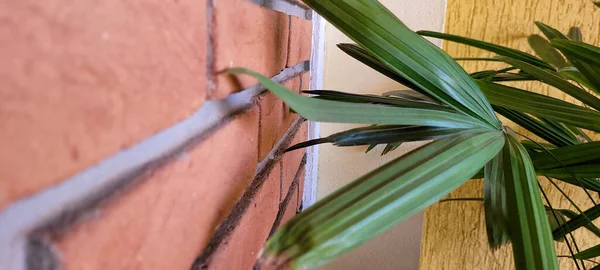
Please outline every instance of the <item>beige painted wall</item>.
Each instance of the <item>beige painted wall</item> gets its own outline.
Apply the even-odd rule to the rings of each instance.
[[[420,213],[371,241],[322,267],[327,269],[418,269],[419,259],[421,232],[423,217]],[[330,24],[325,24],[325,45],[323,83],[323,89],[336,90],[341,90],[354,93],[363,93],[380,94],[387,91],[406,88],[379,74],[343,53],[335,46],[338,43],[351,41]],[[317,197],[321,198],[385,162],[414,148],[418,144],[406,144],[384,157],[379,156],[383,147],[378,147],[369,153],[365,154],[365,147],[336,147],[329,145],[320,146],[319,155]],[[445,0],[424,0],[416,2],[412,0],[383,0],[382,3],[414,30],[427,29],[442,30],[445,15]],[[321,136],[326,136],[333,133],[356,127],[356,125],[322,123],[320,127]]]
[[[539,32],[533,22],[537,20],[553,26],[564,32],[574,25],[582,28],[584,41],[599,45],[600,29],[600,9],[593,7],[591,0],[448,0],[446,27],[446,32],[488,41],[530,52],[526,38],[530,34]],[[482,202],[446,202],[432,205],[426,210],[423,231],[421,262],[421,269],[429,270],[452,269],[514,269],[512,261],[512,252],[509,245],[494,252],[490,251],[487,244]],[[480,50],[453,43],[445,43],[444,48],[449,54],[456,57],[465,56],[487,57],[492,55]],[[482,180],[471,180],[449,195],[454,198],[463,197],[482,197]],[[540,179],[541,184],[550,197],[554,207],[573,209],[545,179]],[[574,233],[579,248],[584,249],[599,243],[598,239],[585,230],[579,230]],[[561,184],[568,194],[582,207],[588,208],[592,205],[582,191],[566,184]],[[539,84],[521,84],[520,86],[541,93],[549,94],[556,98],[567,99],[563,93]],[[469,71],[493,68],[494,64],[483,62],[466,62],[462,65]],[[560,269],[576,269],[571,260],[567,258],[559,258]],[[565,244],[557,244],[557,254],[562,255],[570,254]]]

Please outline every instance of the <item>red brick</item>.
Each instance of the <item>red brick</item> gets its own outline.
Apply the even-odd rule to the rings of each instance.
[[[245,269],[251,269],[255,262],[260,251],[265,243],[277,214],[278,210],[278,204],[280,177],[280,171],[278,163],[273,169],[254,200],[254,202],[249,208],[225,245],[222,246],[214,255],[210,269],[216,270]]]
[[[207,83],[205,77],[206,70],[205,1],[183,0],[178,1],[138,0],[129,1],[113,0],[100,1],[50,0],[39,0],[6,1],[0,11],[0,41],[2,45],[0,71],[0,127],[0,141],[4,142],[0,156],[0,209],[10,202],[59,182],[164,128],[190,115],[203,104]]]
[[[189,269],[190,265],[206,244],[217,226],[223,220],[254,176],[255,166],[258,112],[256,108],[229,123],[186,154],[154,172],[152,176],[121,197],[113,199],[109,205],[100,210],[99,219],[86,222],[74,228],[62,239],[56,240],[66,269]],[[257,201],[271,200],[275,203],[270,194],[263,193]],[[256,224],[271,226],[268,222],[255,218]]]
[[[212,32],[214,39],[214,77],[215,88],[210,90],[208,94],[210,99],[223,98],[232,93],[250,87],[258,82],[250,76],[234,77],[222,71],[232,67],[246,67],[269,77],[276,75],[284,68],[287,54],[289,23],[288,15],[258,5],[249,0],[214,0]]]
[[[290,67],[300,62],[310,59],[311,51],[312,25],[312,21],[303,19],[297,17],[291,16],[290,44],[289,49],[288,58],[286,64],[287,67]]]
[[[284,169],[282,179],[282,192],[284,197],[294,177],[303,155],[306,153],[306,149],[299,149],[291,152],[285,153],[282,159]],[[290,146],[308,140],[308,122],[305,121],[299,129]],[[302,84],[298,89],[305,90],[309,89],[309,74],[308,72],[301,75],[300,77]],[[299,180],[299,195],[300,201],[302,197],[302,193],[304,185],[304,173],[303,171]],[[297,114],[290,114],[290,118],[296,119]]]
[[[280,99],[270,92],[267,92],[259,97],[258,103],[261,113],[260,123],[261,122],[260,128],[261,132],[260,135],[259,152],[258,161],[262,160],[271,150],[287,130],[296,117],[295,113],[290,112],[289,107],[285,104]],[[298,90],[300,80],[298,76],[282,84],[291,90],[296,91]]]
[[[284,110],[283,111],[283,121],[288,128],[296,118],[297,116],[296,112],[292,112],[287,104],[283,103]],[[291,79],[283,84],[286,87],[292,91],[299,93],[300,93],[301,85],[300,86],[301,80],[300,76],[298,76],[292,79]]]
[[[290,200],[285,210],[284,215],[279,226],[279,228],[284,225],[295,216],[299,207],[300,207],[301,199],[300,193],[301,193],[299,186],[298,186],[293,193],[293,195]]]
[[[311,90],[310,87],[310,73],[308,72],[301,74],[301,80],[302,84],[300,88],[300,90],[304,91],[305,90]]]
[[[302,157],[306,153],[306,149],[300,149],[285,153],[282,158],[283,166],[282,191],[283,197],[286,194],[294,178],[300,164]],[[291,144],[292,145],[302,142],[307,140],[307,122],[304,122],[301,127],[298,131]],[[299,179],[299,185],[301,191],[303,189],[304,177],[304,172],[302,172]]]

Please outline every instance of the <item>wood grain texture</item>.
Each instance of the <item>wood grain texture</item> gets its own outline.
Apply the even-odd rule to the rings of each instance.
[[[446,24],[446,32],[499,44],[533,53],[527,43],[527,36],[534,33],[541,34],[532,22],[540,21],[550,25],[565,33],[571,25],[582,28],[584,42],[598,45],[600,30],[600,9],[593,7],[592,1],[570,0],[448,0]],[[470,201],[453,201],[434,204],[426,210],[423,230],[420,269],[514,269],[511,245],[492,251],[488,248],[482,202]],[[452,57],[488,57],[494,55],[481,50],[445,41],[444,48]],[[450,194],[448,198],[482,197],[483,180],[471,180]],[[545,86],[539,83],[520,83],[519,87],[573,102],[572,98],[557,90]],[[574,209],[546,179],[539,179],[555,208],[565,208]],[[582,208],[588,208],[593,204],[582,190],[570,185],[559,183],[560,187]],[[597,237],[585,230],[578,230],[574,234],[578,247],[584,249],[600,243]],[[482,62],[461,62],[468,72],[499,67],[502,64]],[[570,258],[559,258],[560,269],[577,269]],[[558,255],[568,255],[569,251],[565,243],[556,243]],[[503,122],[519,131],[531,135],[503,118]],[[600,202],[597,195],[593,195],[596,202]],[[592,267],[594,263],[587,263],[586,267]]]

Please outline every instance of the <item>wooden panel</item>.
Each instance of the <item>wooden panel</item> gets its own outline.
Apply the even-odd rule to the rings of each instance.
[[[448,0],[446,28],[446,32],[483,40],[531,52],[526,39],[529,34],[541,32],[534,25],[533,21],[541,21],[565,32],[573,25],[578,26],[582,29],[584,41],[595,44],[599,44],[600,9],[593,7],[592,1],[573,0]],[[437,203],[426,209],[421,250],[421,269],[514,269],[512,258],[512,251],[509,245],[493,252],[488,248],[482,202],[471,201],[469,202],[447,202]],[[493,55],[484,51],[453,43],[445,42],[444,48],[452,56],[488,57]],[[479,180],[472,180],[450,194],[450,198],[471,197],[482,197],[483,182]],[[547,180],[541,180],[542,185],[547,192],[554,207],[573,209],[567,201],[562,198],[558,190],[552,187]],[[565,184],[559,184],[582,209],[591,206],[590,200],[582,190]],[[571,101],[572,99],[555,89],[551,89],[540,84],[526,83],[519,86],[555,97]],[[574,235],[580,250],[599,243],[598,239],[587,231],[579,230]],[[498,67],[499,63],[471,62],[463,62],[466,71],[473,71]],[[574,263],[568,258],[559,258],[561,269],[576,269]],[[568,255],[569,251],[565,243],[557,243],[557,255]],[[516,126],[502,119],[510,127]],[[599,196],[593,195],[597,202]],[[591,262],[587,266],[595,265]],[[524,130],[516,128],[520,132]]]

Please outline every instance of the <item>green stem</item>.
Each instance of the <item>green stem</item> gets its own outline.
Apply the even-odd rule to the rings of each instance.
[[[600,263],[590,259],[581,259],[584,261],[590,262],[595,264],[600,265]],[[568,255],[557,255],[558,258],[572,258],[572,256]]]
[[[440,204],[441,202],[456,201],[482,201],[485,199],[481,198],[447,198],[449,199],[445,199],[439,200]]]
[[[560,229],[566,244],[572,256],[571,258],[572,258],[578,270],[580,270],[580,268],[579,264],[575,258],[574,257],[575,255],[568,240],[565,232],[563,228],[563,224],[561,224],[557,217],[556,213],[549,200],[549,199],[538,180],[538,186],[551,211],[552,214],[558,225]],[[578,253],[579,253],[579,249],[576,245],[575,240],[571,232],[569,232],[569,233],[576,248]],[[584,270],[586,265],[582,263]]]

